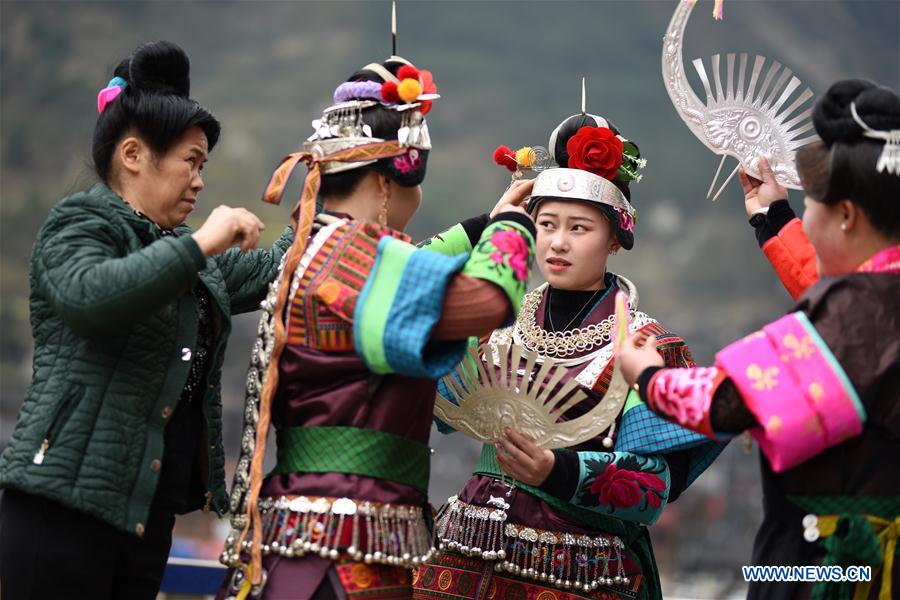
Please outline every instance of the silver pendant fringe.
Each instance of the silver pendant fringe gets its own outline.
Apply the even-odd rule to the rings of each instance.
[[[417,506],[388,504],[349,499],[294,497],[283,496],[276,498],[264,498],[259,501],[262,529],[262,555],[276,554],[289,558],[314,554],[336,561],[344,551],[355,561],[413,568],[430,559],[435,551],[421,508]],[[227,537],[220,561],[227,566],[236,567],[241,565],[240,555],[250,551],[252,534],[243,542],[241,549],[236,546],[241,530],[235,529]]]
[[[468,504],[453,496],[448,501],[436,523],[436,532],[440,550],[448,550],[494,562],[495,570],[508,572],[517,576],[543,582],[558,588],[590,592],[604,586],[626,586],[631,582],[625,574],[623,557],[624,543],[616,536],[593,536],[547,531],[521,525],[506,523],[509,506],[502,498],[491,496],[485,507]]]

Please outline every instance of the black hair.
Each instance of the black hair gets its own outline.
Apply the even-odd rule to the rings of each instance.
[[[365,177],[370,171],[377,170],[375,164],[323,176],[320,185],[320,197],[336,198],[341,199],[352,195]],[[373,137],[390,140],[397,138],[397,133],[401,125],[402,116],[399,112],[387,109],[381,106],[375,106],[362,112],[362,121],[371,127]],[[363,68],[357,71],[345,81],[351,82],[360,81],[371,81],[383,84],[384,80],[375,70]],[[393,75],[397,73],[401,67],[409,63],[403,60],[393,60],[389,59],[380,65]]]
[[[155,41],[141,44],[129,58],[122,60],[112,74],[123,79],[128,83],[120,95],[108,104],[98,118],[93,135],[92,154],[95,172],[102,181],[108,182],[111,172],[113,154],[118,143],[131,131],[149,145],[154,154],[160,156],[165,154],[190,127],[199,126],[207,137],[209,151],[217,144],[220,133],[220,124],[210,111],[190,98],[189,60],[185,52],[178,45],[165,41]]]
[[[796,155],[797,168],[806,194],[815,201],[833,205],[848,197],[866,214],[875,229],[895,239],[900,237],[900,176],[876,169],[878,159],[884,148],[885,141],[865,137],[863,128],[853,118],[850,107],[853,102],[859,117],[869,128],[882,131],[900,128],[900,98],[894,91],[865,80],[843,80],[832,85],[826,94],[816,105],[813,112],[813,122],[820,139],[799,149]]]

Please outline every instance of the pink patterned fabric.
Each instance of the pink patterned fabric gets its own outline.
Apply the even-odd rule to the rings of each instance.
[[[719,370],[714,367],[708,368],[698,367],[696,368],[686,368],[666,369],[659,372],[650,382],[649,397],[651,403],[657,410],[674,419],[679,425],[707,435],[712,435],[708,422],[708,415],[715,390],[721,380]]]
[[[860,272],[895,273],[900,273],[900,245],[896,245],[885,249],[875,254],[856,269]]]
[[[861,433],[865,415],[856,393],[839,364],[803,313],[798,312],[786,316],[722,350],[717,356],[717,365],[727,373],[739,390],[749,410],[754,414],[761,426],[750,430],[776,473],[784,471],[849,438]]]

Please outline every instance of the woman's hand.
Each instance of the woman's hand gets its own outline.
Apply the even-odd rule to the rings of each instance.
[[[626,338],[616,357],[621,371],[629,386],[633,385],[642,372],[647,368],[653,366],[665,367],[664,361],[657,351],[655,336],[651,337],[639,348],[637,344],[639,340],[646,335],[638,332]]]
[[[512,183],[489,214],[492,219],[498,214],[504,212],[517,212],[528,215],[526,211],[522,205],[530,195],[534,185],[535,180],[519,180]]]
[[[752,216],[756,210],[768,206],[775,201],[789,198],[787,190],[778,183],[772,170],[766,158],[761,156],[758,162],[759,169],[762,179],[758,179],[748,175],[742,166],[739,170],[739,177],[744,193],[745,209],[748,217]]]
[[[221,253],[234,244],[238,244],[243,252],[256,248],[262,231],[265,227],[261,220],[252,213],[243,208],[232,208],[225,205],[220,205],[212,211],[206,221],[192,236],[205,256],[213,256]]]
[[[544,482],[551,472],[555,462],[555,457],[552,451],[540,448],[533,441],[514,430],[507,428],[504,435],[495,445],[497,459],[503,471],[515,479],[531,486],[539,486]]]

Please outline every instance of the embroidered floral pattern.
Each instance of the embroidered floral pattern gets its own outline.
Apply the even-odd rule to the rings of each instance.
[[[666,467],[645,457],[630,455],[615,463],[613,454],[605,453],[606,457],[599,459],[589,459],[585,461],[588,473],[578,495],[578,502],[587,507],[606,506],[609,514],[618,509],[633,509],[643,510],[660,508],[667,497],[667,484],[660,475]]]
[[[649,392],[650,402],[656,410],[672,418],[680,425],[695,429],[703,422],[710,408],[718,369],[714,367],[710,368],[696,367],[698,368],[668,369],[661,371],[653,378]]]
[[[634,234],[635,225],[635,221],[631,214],[627,211],[617,208],[613,208],[619,216],[619,224],[618,226],[620,230],[629,232]]]
[[[514,230],[508,229],[494,232],[489,241],[497,248],[498,252],[491,253],[490,257],[496,265],[502,265],[505,259],[507,264],[512,270],[517,281],[523,282],[527,280],[530,255],[528,244],[521,234]]]
[[[422,160],[418,153],[414,148],[404,155],[397,156],[392,159],[394,167],[403,175],[416,171],[422,166]]]

